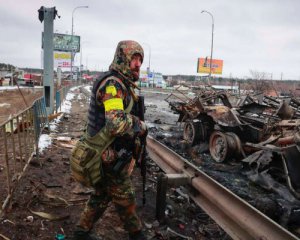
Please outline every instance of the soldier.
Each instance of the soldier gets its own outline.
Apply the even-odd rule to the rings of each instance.
[[[139,137],[145,137],[147,130],[146,124],[134,115],[138,115],[132,112],[132,106],[138,100],[138,96],[134,93],[135,83],[139,78],[139,73],[144,55],[142,47],[136,41],[120,41],[117,47],[113,61],[108,71],[94,83],[88,115],[88,121],[86,137],[86,141],[96,148],[105,145],[105,139],[114,138],[111,144],[102,151],[101,159],[103,176],[99,182],[94,186],[95,191],[90,197],[81,216],[74,234],[74,240],[93,240],[98,238],[90,234],[93,225],[101,216],[107,207],[109,202],[113,202],[120,217],[124,225],[124,229],[128,231],[129,235],[129,239],[146,239],[142,231],[142,225],[136,211],[135,193],[130,179],[130,175],[135,162],[134,154]],[[100,137],[100,131],[104,137]]]

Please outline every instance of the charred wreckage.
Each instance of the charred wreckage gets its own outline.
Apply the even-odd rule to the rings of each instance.
[[[266,189],[276,192],[282,197],[296,204],[299,208],[300,204],[300,101],[293,98],[286,98],[282,99],[268,96],[261,94],[238,97],[225,91],[218,91],[211,88],[199,89],[192,98],[185,92],[177,88],[165,99],[169,104],[171,110],[180,115],[178,121],[184,123],[183,128],[183,138],[192,146],[204,142],[208,143],[209,151],[212,159],[219,163],[225,163],[233,159],[241,161],[250,167],[252,173],[248,175],[249,179]]]

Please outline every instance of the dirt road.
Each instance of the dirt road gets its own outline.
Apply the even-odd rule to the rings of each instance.
[[[43,133],[50,136],[52,143],[40,154],[39,159],[34,158],[22,179],[22,182],[16,190],[11,205],[5,217],[0,223],[0,233],[10,239],[54,239],[57,233],[62,233],[69,239],[91,190],[81,186],[70,177],[69,166],[69,157],[72,145],[80,136],[84,127],[89,99],[84,88],[71,89],[74,98],[71,100],[70,112],[65,113],[59,121],[54,121],[50,127],[51,131]],[[189,201],[180,189],[170,189],[169,199],[166,212],[167,216],[165,223],[160,223],[155,220],[155,207],[156,175],[160,171],[155,164],[149,161],[148,166],[147,189],[146,195],[147,201],[144,207],[141,202],[141,180],[139,169],[135,169],[133,177],[137,193],[138,207],[139,214],[143,220],[145,230],[149,239],[179,239],[178,234],[195,239],[220,239],[226,234],[214,223],[194,204]],[[175,123],[176,116],[169,112],[166,104],[162,101],[165,96],[159,93],[145,93],[147,110],[146,119],[152,129],[159,128],[169,130]],[[110,206],[95,227],[95,232],[107,240],[127,239],[127,234],[123,229],[120,221],[114,210],[114,206]],[[71,141],[64,142],[62,137],[70,137]],[[161,135],[167,134],[162,130]]]

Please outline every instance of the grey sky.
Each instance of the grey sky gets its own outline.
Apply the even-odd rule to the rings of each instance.
[[[74,13],[74,33],[81,36],[82,44],[82,63],[91,69],[106,70],[112,60],[116,45],[120,40],[131,39],[138,41],[144,47],[145,55],[143,70],[149,65],[149,44],[151,48],[151,69],[166,74],[183,74],[196,75],[197,58],[210,56],[211,36],[211,17],[206,13],[201,14],[201,10],[206,10],[212,13],[215,19],[214,46],[213,58],[224,60],[223,76],[243,77],[250,76],[249,69],[273,74],[273,79],[279,79],[283,72],[283,79],[293,79],[300,80],[300,16],[297,12],[300,8],[300,0],[233,0],[229,1],[213,0],[87,0],[10,0],[0,0],[0,62],[10,63],[19,67],[41,67],[41,33],[43,29],[43,24],[39,22],[37,10],[42,6],[49,7],[56,7],[61,18],[56,18],[53,29],[59,33],[71,33],[72,10],[77,6],[88,5],[88,9],[77,9]],[[76,63],[79,64],[80,54],[76,55]]]

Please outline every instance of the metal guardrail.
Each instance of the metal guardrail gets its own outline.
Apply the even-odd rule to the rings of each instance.
[[[161,216],[164,212],[165,198],[166,189],[168,184],[183,184],[188,185],[189,194],[196,204],[199,206],[213,219],[234,239],[252,240],[256,239],[273,240],[294,240],[299,239],[294,235],[288,231],[227,189],[173,151],[160,143],[151,137],[147,137],[147,147],[148,153],[151,159],[156,162],[159,166],[167,175],[158,180],[157,202],[160,202],[162,206],[158,207],[157,216]]]
[[[29,164],[35,155],[39,161],[39,139],[42,132],[48,123],[48,116],[46,110],[45,98],[43,97],[38,99],[29,107],[17,115],[11,117],[5,122],[0,125],[0,182],[2,183],[0,189],[0,202],[2,206],[0,210],[0,218],[3,214],[5,209],[12,198],[14,190],[19,183]],[[60,88],[56,93],[55,98],[56,102],[55,107],[56,112],[60,108],[71,86]]]

